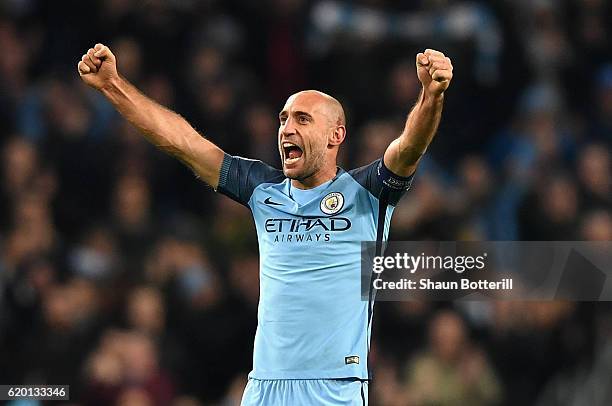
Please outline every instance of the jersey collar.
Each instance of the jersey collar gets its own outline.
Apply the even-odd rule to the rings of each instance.
[[[317,190],[321,191],[326,189],[334,183],[345,171],[342,167],[337,166],[336,175],[331,180],[324,183],[314,188],[306,189],[302,190],[307,191]],[[291,179],[286,178],[286,184],[285,191],[288,196],[293,200],[293,192],[294,188],[291,183]]]

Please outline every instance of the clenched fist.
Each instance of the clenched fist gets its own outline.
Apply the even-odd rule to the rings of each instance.
[[[95,89],[100,90],[109,85],[114,79],[118,78],[116,63],[116,59],[114,55],[107,46],[97,43],[94,48],[90,48],[82,57],[77,66],[79,74],[83,81],[88,85]]]
[[[418,53],[416,57],[417,76],[422,84],[424,91],[436,96],[442,94],[448,88],[453,75],[453,67],[450,58],[446,57],[442,52],[430,49],[426,49],[424,53]]]

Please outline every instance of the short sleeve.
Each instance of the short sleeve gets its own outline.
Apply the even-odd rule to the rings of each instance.
[[[406,192],[411,186],[414,175],[414,173],[406,178],[395,174],[385,166],[382,158],[364,166],[348,172],[354,179],[378,199],[384,200],[390,205],[395,206]]]
[[[249,159],[225,154],[222,163],[217,191],[244,205],[248,206],[248,203],[256,187],[261,184],[272,182],[279,182],[283,180],[284,176],[283,172],[268,165],[258,160]]]

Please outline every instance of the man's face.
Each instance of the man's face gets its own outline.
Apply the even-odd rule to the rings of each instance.
[[[319,95],[306,93],[299,93],[289,98],[279,116],[280,125],[278,134],[279,148],[284,173],[289,179],[304,180],[317,172],[325,165],[325,159],[328,148],[328,137],[333,131],[325,102]]]

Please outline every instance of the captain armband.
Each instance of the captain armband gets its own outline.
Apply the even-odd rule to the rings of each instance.
[[[396,190],[408,190],[412,184],[413,174],[407,177],[403,177],[395,174],[384,165],[384,159],[381,159],[378,165],[377,170],[377,175],[380,182],[385,186],[391,189]]]

